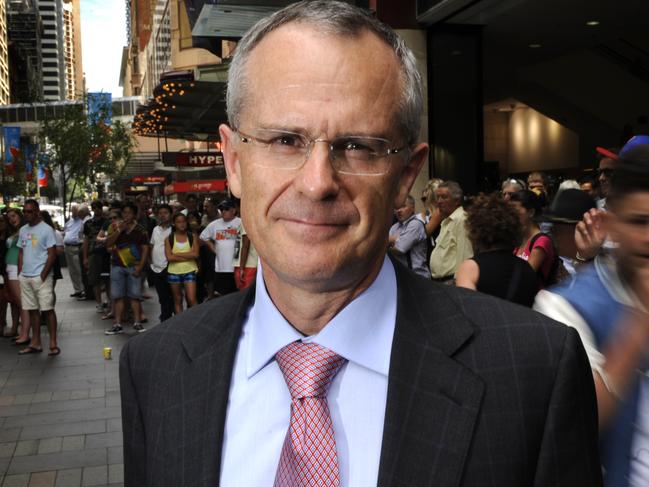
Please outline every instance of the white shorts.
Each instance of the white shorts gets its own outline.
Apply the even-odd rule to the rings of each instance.
[[[17,265],[13,265],[7,264],[6,266],[6,270],[7,276],[9,280],[18,280],[18,267]]]
[[[54,309],[54,284],[52,272],[50,273],[45,281],[41,281],[40,276],[31,277],[19,276],[21,291],[21,302],[23,310],[35,310],[46,311]]]

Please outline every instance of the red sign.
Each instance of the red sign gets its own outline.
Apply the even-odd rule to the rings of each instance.
[[[200,180],[176,182],[165,187],[164,192],[166,194],[200,192],[213,192],[224,191],[227,186],[226,180],[218,179],[212,180]]]
[[[161,185],[166,182],[166,176],[135,176],[131,179],[133,184],[142,184],[146,186],[152,186]]]
[[[223,164],[222,152],[163,152],[162,155],[163,165],[168,166],[197,167],[211,167],[218,166]]]

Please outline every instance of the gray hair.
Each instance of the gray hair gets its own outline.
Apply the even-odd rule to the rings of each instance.
[[[413,207],[414,209],[415,203],[415,199],[412,195],[408,195],[406,198],[406,204]]]
[[[511,178],[504,180],[501,186],[501,190],[505,190],[508,186],[516,186],[516,191],[520,191],[526,189],[526,188],[523,182],[519,180]]]
[[[457,182],[448,180],[443,182],[438,185],[437,190],[444,188],[448,189],[451,196],[453,200],[457,201],[462,202],[464,196],[463,191],[461,187]]]
[[[568,189],[581,189],[580,185],[576,180],[572,179],[567,179],[569,180],[564,180],[560,185],[557,191],[557,194],[562,191]]]
[[[345,2],[334,0],[308,0],[293,4],[257,22],[237,44],[228,72],[227,105],[228,120],[231,126],[238,127],[248,85],[246,81],[246,68],[251,52],[269,33],[288,23],[297,22],[306,24],[324,34],[354,38],[367,31],[376,35],[392,48],[400,64],[403,83],[402,97],[399,103],[399,121],[410,145],[418,141],[423,111],[423,92],[421,76],[417,69],[415,57],[403,40],[388,26],[377,19],[369,12]]]

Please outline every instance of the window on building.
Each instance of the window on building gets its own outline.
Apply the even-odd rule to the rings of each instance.
[[[35,107],[31,106],[27,107],[25,107],[25,111],[24,118],[25,121],[36,121],[36,112]]]

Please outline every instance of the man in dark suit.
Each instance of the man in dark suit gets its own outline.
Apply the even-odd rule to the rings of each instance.
[[[394,32],[361,10],[342,2],[319,1],[296,3],[260,22],[240,41],[229,69],[228,112],[230,125],[219,128],[231,192],[241,198],[241,217],[261,259],[255,287],[194,308],[126,344],[120,363],[124,429],[125,481],[126,486],[468,486],[597,486],[601,484],[597,447],[597,418],[591,372],[577,333],[527,310],[479,294],[438,285],[418,277],[385,256],[393,209],[402,206],[429,152],[426,144],[417,143],[423,106],[421,82],[412,54]]]

